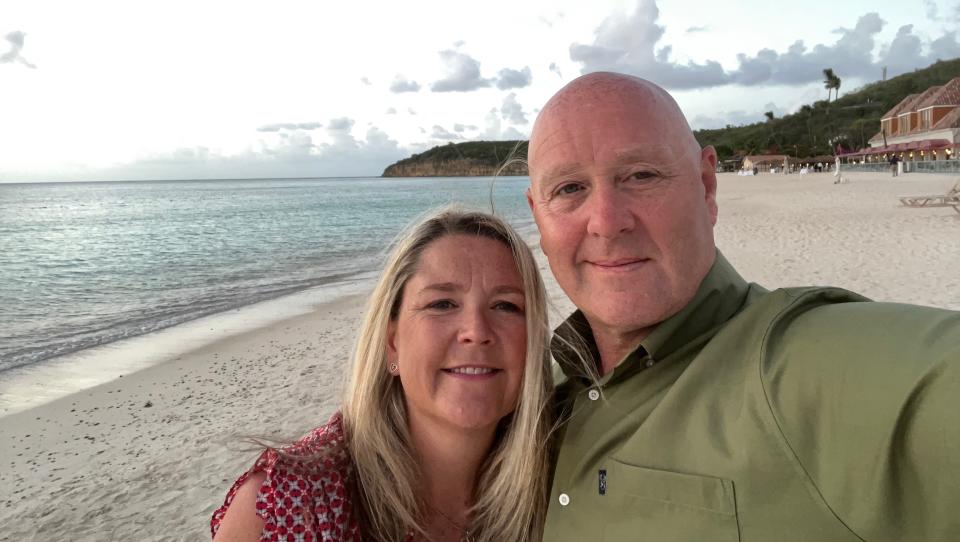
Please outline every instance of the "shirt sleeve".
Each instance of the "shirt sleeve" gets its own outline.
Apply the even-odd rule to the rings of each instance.
[[[885,303],[844,303],[803,310],[770,328],[764,341],[763,380],[768,402],[784,439],[809,481],[810,490],[854,533],[865,541],[960,540],[960,395],[960,312]]]

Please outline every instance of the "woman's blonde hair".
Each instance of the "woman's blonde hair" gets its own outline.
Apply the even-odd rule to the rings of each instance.
[[[416,271],[422,252],[432,242],[449,235],[476,235],[500,241],[510,248],[524,288],[527,347],[524,373],[516,409],[501,421],[494,444],[479,473],[469,529],[472,541],[540,541],[546,506],[548,475],[548,440],[552,425],[552,384],[548,348],[548,330],[545,289],[529,247],[511,227],[494,215],[451,207],[439,210],[418,222],[396,241],[370,299],[354,353],[352,375],[345,394],[343,417],[348,446],[357,474],[358,507],[365,537],[385,542],[403,540],[411,530],[426,536],[421,524],[427,510],[421,485],[421,469],[408,432],[406,407],[400,380],[387,372],[387,323],[397,316],[405,284]]]

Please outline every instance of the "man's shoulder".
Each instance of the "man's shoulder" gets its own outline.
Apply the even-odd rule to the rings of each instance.
[[[914,305],[870,301],[840,289],[815,288],[770,292],[770,296],[782,296],[780,313],[768,323],[764,332],[757,362],[764,393],[771,409],[785,420],[797,420],[815,410],[825,415],[843,412],[845,416],[866,420],[876,418],[881,405],[893,406],[907,400],[917,384],[949,367],[955,370],[960,363],[960,312]]]
[[[904,377],[911,373],[922,372],[930,364],[938,363],[945,357],[956,356],[960,347],[960,312],[937,308],[897,303],[876,302],[844,289],[827,287],[782,288],[759,295],[730,323],[743,330],[749,330],[756,342],[761,374],[780,378],[805,376],[820,379],[852,371],[885,371]]]

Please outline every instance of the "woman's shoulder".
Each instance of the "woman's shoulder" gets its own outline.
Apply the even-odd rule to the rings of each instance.
[[[289,534],[308,540],[359,540],[359,526],[350,501],[354,482],[341,414],[335,413],[327,423],[313,430],[298,441],[278,449],[267,449],[261,454],[252,467],[237,480],[229,491],[223,505],[215,512],[211,521],[212,534],[216,534],[237,492],[253,476],[256,481],[262,480],[256,493],[255,511],[263,522],[263,540],[286,539]]]

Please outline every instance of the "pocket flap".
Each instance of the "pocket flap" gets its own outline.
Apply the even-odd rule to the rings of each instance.
[[[719,478],[661,470],[632,465],[612,459],[607,479],[607,487],[610,492],[682,506],[695,508],[720,514],[731,516],[736,514],[734,487],[732,481]]]

